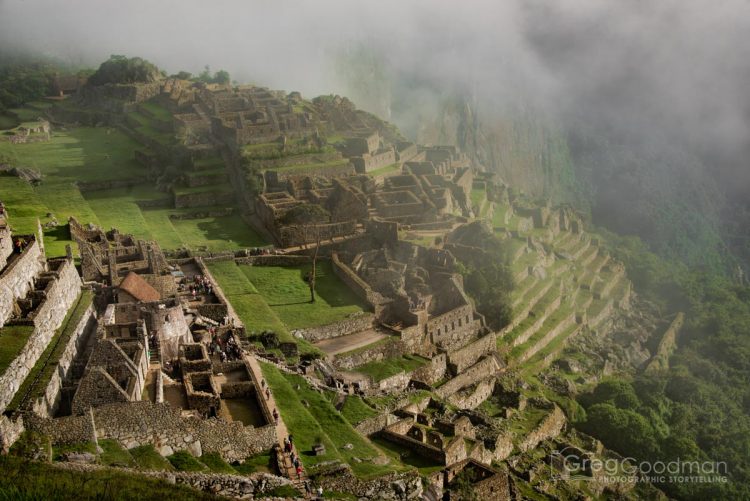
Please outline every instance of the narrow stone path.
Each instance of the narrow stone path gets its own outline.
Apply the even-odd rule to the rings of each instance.
[[[274,421],[272,416],[274,408],[278,413],[278,419],[275,425],[279,449],[282,457],[283,475],[290,479],[295,486],[307,500],[313,498],[305,492],[305,484],[308,480],[304,466],[299,477],[289,455],[284,452],[284,439],[289,437],[289,433],[276,403],[273,392],[269,392],[269,396],[266,396],[265,390],[261,384],[264,379],[260,365],[255,357],[250,354],[245,354],[245,358],[251,370],[251,375],[257,387],[260,391],[258,395],[262,407],[265,407],[265,413],[272,424]],[[292,449],[296,457],[300,457],[299,452],[293,444]]]

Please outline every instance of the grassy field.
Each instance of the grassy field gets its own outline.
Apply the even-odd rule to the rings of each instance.
[[[172,195],[157,191],[147,179],[148,170],[135,161],[134,153],[141,145],[117,129],[106,127],[88,127],[54,128],[50,141],[15,145],[8,142],[0,142],[0,156],[14,166],[37,169],[43,176],[42,182],[34,187],[16,177],[1,177],[0,182],[0,199],[8,206],[11,224],[15,231],[24,233],[35,232],[37,217],[43,223],[49,222],[48,213],[55,217],[60,226],[45,231],[48,256],[64,255],[66,244],[72,243],[65,223],[71,215],[84,223],[94,223],[107,230],[113,227],[141,238],[156,240],[165,250],[186,247],[195,250],[220,251],[268,245],[266,241],[246,224],[239,216],[232,216],[177,220],[170,219],[169,214],[185,214],[181,209],[140,209],[137,201],[164,199],[166,206],[171,205]],[[81,192],[76,182],[94,182],[131,180],[141,184],[128,188]],[[166,119],[165,111],[156,105],[147,108],[162,120]],[[38,110],[29,109],[20,115],[27,116],[38,114]]]
[[[304,378],[296,375],[282,373],[272,365],[263,363],[262,368],[264,376],[272,390],[284,422],[293,435],[304,465],[308,468],[318,463],[337,459],[350,464],[355,474],[364,477],[378,476],[401,468],[401,466],[388,465],[380,466],[367,461],[355,462],[354,457],[362,459],[378,457],[383,453],[369,441],[354,430],[352,426],[333,406],[325,396],[308,386]],[[326,447],[326,454],[322,456],[315,456],[311,454],[312,445],[321,441]],[[343,447],[348,444],[352,444],[351,450]],[[309,405],[302,404],[302,400]]]
[[[402,372],[410,372],[419,368],[429,361],[425,358],[415,355],[404,355],[397,358],[386,359],[378,362],[371,362],[358,367],[353,370],[370,376],[376,381],[380,381],[387,378]]]
[[[302,352],[319,352],[312,345],[291,335],[290,330],[328,324],[345,319],[351,314],[364,311],[365,306],[333,273],[329,262],[320,262],[317,268],[316,303],[310,303],[309,285],[303,279],[309,266],[285,267],[271,267],[243,265],[237,266],[232,260],[209,263],[209,268],[249,332],[258,334],[266,330],[276,332],[282,342],[296,342]]]
[[[245,325],[249,333],[259,333],[266,330],[275,331],[282,341],[295,341],[288,330],[236,264],[232,261],[222,261],[209,264],[209,269],[226,295],[229,301]]]
[[[290,330],[328,324],[340,321],[351,315],[365,310],[366,306],[333,272],[331,263],[327,261],[319,261],[316,267],[315,303],[311,303],[309,285],[305,278],[311,269],[310,265],[290,267],[262,266],[240,266],[241,271],[245,274],[279,318]]]

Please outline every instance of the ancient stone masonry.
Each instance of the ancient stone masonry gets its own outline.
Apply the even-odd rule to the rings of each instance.
[[[33,329],[25,345],[0,377],[0,410],[4,410],[10,402],[22,383],[33,367],[63,321],[69,309],[73,305],[81,290],[81,282],[71,258],[60,258],[49,261],[47,271],[43,271],[35,278],[33,288],[27,292],[25,297],[16,299],[14,316],[5,326],[23,325]],[[37,269],[35,264],[29,270]]]
[[[0,328],[14,314],[15,302],[26,295],[33,288],[33,279],[44,270],[44,262],[43,251],[33,235],[18,236],[11,240],[10,232],[7,230],[6,237],[8,242],[12,245],[16,245],[21,242],[27,242],[21,251],[17,252],[20,248],[16,246],[16,252],[8,254],[6,262],[0,274]]]
[[[77,323],[70,331],[67,339],[60,338],[60,342],[65,344],[58,359],[46,361],[54,366],[48,380],[41,379],[32,386],[26,402],[22,404],[21,409],[29,411],[43,417],[53,417],[60,408],[65,386],[72,377],[75,367],[75,360],[78,353],[84,350],[85,345],[89,340],[88,338],[96,328],[96,317],[93,302],[88,302]]]
[[[308,341],[312,342],[344,336],[365,330],[373,326],[374,318],[373,314],[363,313],[332,324],[296,330],[293,334],[298,335]]]
[[[243,461],[249,456],[270,449],[277,441],[274,427],[270,425],[254,428],[236,421],[208,420],[192,417],[182,417],[179,410],[166,403],[153,403],[145,401],[123,404],[111,404],[94,408],[91,414],[48,419],[32,415],[27,418],[27,428],[50,436],[53,444],[70,444],[92,440],[94,430],[98,439],[114,439],[127,448],[150,444],[165,456],[175,451],[188,449],[199,456],[203,453],[217,452],[227,461]]]

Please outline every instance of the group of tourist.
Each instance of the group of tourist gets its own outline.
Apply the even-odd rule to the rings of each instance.
[[[209,345],[209,355],[218,355],[222,363],[230,360],[238,360],[242,358],[242,350],[241,348],[235,339],[234,335],[230,333],[225,342],[217,333],[216,327],[210,327],[209,332],[211,336],[211,341]]]
[[[15,252],[19,254],[23,252],[28,245],[28,241],[24,238],[23,237],[19,237],[14,240],[14,248]]]
[[[193,300],[195,300],[199,294],[204,295],[211,295],[213,292],[213,285],[210,279],[202,275],[195,275],[193,278],[193,284],[190,285],[190,292],[192,296]]]

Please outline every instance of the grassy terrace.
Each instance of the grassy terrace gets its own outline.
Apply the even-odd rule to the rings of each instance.
[[[346,159],[341,159],[328,162],[294,165],[288,165],[269,168],[265,170],[271,170],[287,172],[293,171],[294,172],[301,172],[309,170],[325,169],[332,168],[344,167],[350,162]]]
[[[15,177],[0,177],[0,197],[9,209],[11,225],[17,233],[35,233],[37,217],[44,223],[50,220],[45,214],[52,213],[61,226],[45,230],[45,245],[49,256],[65,255],[65,245],[72,243],[66,223],[68,217],[73,216],[83,223],[95,223],[106,230],[114,227],[144,239],[155,240],[165,249],[206,247],[210,251],[235,250],[240,248],[267,245],[266,241],[236,216],[189,219],[176,221],[169,218],[169,214],[185,214],[181,209],[140,209],[138,201],[163,199],[167,206],[171,205],[171,194],[156,191],[154,184],[141,184],[128,188],[80,192],[77,182],[90,182],[128,180],[145,183],[147,170],[134,160],[134,151],[143,147],[117,129],[102,127],[78,127],[65,129],[53,127],[51,141],[15,145],[0,141],[0,156],[7,156],[13,165],[39,170],[44,176],[42,183],[34,187]],[[224,165],[220,157],[202,159],[196,163],[216,168]],[[30,116],[39,113],[34,109],[25,111]]]
[[[300,376],[283,373],[270,364],[261,363],[262,369],[265,378],[272,390],[280,412],[289,431],[293,435],[304,466],[308,468],[325,461],[338,460],[349,463],[355,474],[361,477],[374,477],[402,468],[391,465],[376,465],[365,459],[378,457],[383,453],[369,441],[354,430],[352,426],[333,406],[325,396],[308,386],[306,380]],[[326,454],[322,456],[315,456],[311,454],[312,445],[321,441],[326,447]],[[347,444],[352,444],[352,448],[347,450],[343,447]],[[363,462],[354,462],[355,457],[363,459]]]
[[[144,102],[139,104],[140,107],[144,109],[154,117],[158,120],[171,123],[173,119],[172,114],[166,109],[162,106],[157,103],[153,102]]]
[[[341,413],[351,424],[356,425],[367,419],[377,415],[379,413],[362,400],[362,398],[356,395],[347,395],[343,405],[341,408]]]
[[[257,333],[267,330],[276,332],[283,342],[297,342],[302,352],[317,352],[318,350],[306,341],[293,338],[290,330],[329,324],[342,320],[353,314],[364,311],[366,307],[333,273],[329,262],[323,261],[318,264],[316,272],[316,302],[311,304],[308,284],[304,279],[309,270],[309,265],[292,267],[272,267],[237,265],[231,260],[209,263],[209,268],[249,331]]]
[[[398,163],[394,163],[371,171],[367,173],[369,175],[373,177],[381,176],[393,172],[399,171],[400,167]]]
[[[224,183],[213,185],[191,187],[183,186],[174,188],[175,195],[193,194],[196,193],[213,192],[231,195],[233,194],[233,186],[227,182]],[[231,197],[230,199],[227,201],[231,201]]]
[[[296,329],[328,324],[343,320],[353,314],[363,312],[367,307],[333,272],[330,261],[319,261],[316,268],[316,302],[311,304],[309,286],[305,278],[311,269],[310,265],[290,267],[240,265],[240,269],[260,293],[281,321],[290,329]]]
[[[0,375],[4,374],[10,364],[19,354],[34,330],[33,326],[28,326],[23,325],[19,326],[5,326],[0,329]]]
[[[223,159],[219,156],[211,156],[209,157],[197,159],[193,161],[193,167],[197,170],[210,170],[225,166]]]
[[[294,338],[287,327],[277,315],[239,267],[232,261],[221,261],[208,264],[210,271],[221,287],[235,311],[246,327],[249,333],[254,333],[258,334],[264,331],[272,331],[277,334],[281,342],[296,342],[301,353],[319,353],[319,350],[306,341]]]
[[[59,360],[69,340],[87,309],[92,304],[94,295],[92,291],[83,290],[75,303],[68,312],[65,318],[48,345],[20,387],[8,408],[15,409],[19,407],[26,396],[35,397],[43,395],[52,376],[58,369]]]
[[[524,364],[523,370],[532,374],[538,374],[544,366],[544,358],[551,354],[557,353],[563,348],[565,343],[570,336],[577,332],[581,327],[577,324],[573,324],[565,330],[548,344],[528,360]]]
[[[548,332],[573,313],[573,309],[570,304],[566,304],[554,311],[531,337],[524,343],[513,348],[510,352],[511,358],[517,358],[519,357],[544,337]]]
[[[353,370],[369,376],[376,381],[380,381],[387,378],[402,372],[411,372],[421,367],[430,361],[428,359],[415,355],[404,355],[397,358],[386,359],[378,362],[371,362],[358,367]]]

